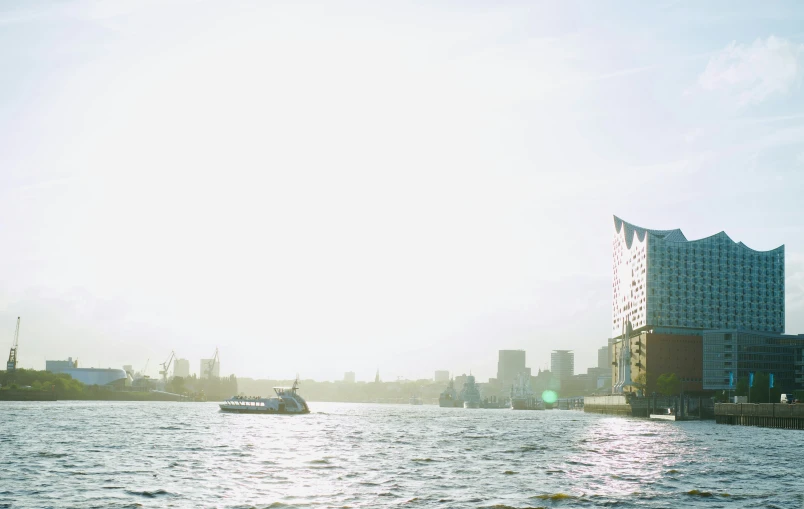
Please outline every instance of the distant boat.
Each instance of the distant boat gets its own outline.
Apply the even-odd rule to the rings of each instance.
[[[510,402],[509,398],[495,396],[491,396],[483,399],[481,403],[481,408],[488,409],[501,409],[510,408]]]
[[[471,409],[481,408],[481,397],[479,389],[475,382],[475,378],[473,375],[469,375],[461,393],[461,398],[463,401],[464,408]]]
[[[254,397],[235,396],[220,404],[220,410],[224,412],[239,413],[268,414],[303,414],[310,413],[309,407],[304,399],[297,393],[299,382],[297,378],[291,388],[283,387],[275,387],[274,389],[276,396],[268,398]]]
[[[529,379],[522,374],[517,377],[517,382],[512,387],[510,408],[517,410],[545,410],[544,403],[535,396],[530,387]]]
[[[416,395],[412,395],[410,398],[410,404],[413,405],[423,405],[423,402],[420,396]]]
[[[446,389],[440,394],[439,399],[439,407],[446,407],[450,408],[455,407],[463,407],[463,401],[459,397],[457,392],[454,387],[454,382],[451,378]]]

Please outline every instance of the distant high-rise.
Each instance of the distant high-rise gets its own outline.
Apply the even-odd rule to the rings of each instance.
[[[355,383],[355,372],[346,372],[344,375],[344,380],[343,378],[344,383]]]
[[[705,330],[729,329],[783,333],[785,324],[785,274],[784,245],[769,251],[756,251],[733,241],[724,231],[700,240],[688,241],[681,230],[651,230],[632,225],[614,216],[613,264],[612,336],[620,340],[629,325],[635,335],[645,330],[660,333],[701,335]]]
[[[518,376],[523,375],[530,379],[530,370],[526,366],[526,352],[523,350],[499,350],[498,357],[498,365],[497,378],[498,382],[504,389],[508,390],[512,385],[516,383]]]
[[[574,353],[570,350],[554,350],[551,354],[551,373],[559,380],[565,380],[574,376]]]
[[[190,376],[190,361],[186,359],[177,359],[174,361],[173,372],[173,377],[179,377],[186,378]]]
[[[434,376],[434,382],[448,382],[450,377],[449,371],[443,370],[436,370]]]
[[[598,363],[597,368],[601,369],[611,370],[611,365],[612,360],[610,357],[610,350],[609,345],[599,348],[598,353]]]
[[[201,359],[200,364],[200,369],[199,378],[210,378],[208,377],[216,378],[220,376],[220,362],[216,361],[213,366],[213,359]],[[210,367],[212,368],[210,371]]]

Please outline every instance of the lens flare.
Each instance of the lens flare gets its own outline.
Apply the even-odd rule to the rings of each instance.
[[[558,397],[557,393],[551,390],[547,390],[542,393],[542,399],[545,403],[549,404],[553,404],[557,401]]]

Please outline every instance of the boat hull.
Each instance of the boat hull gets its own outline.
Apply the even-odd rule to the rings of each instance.
[[[289,415],[310,413],[309,410],[295,411],[272,409],[263,409],[241,408],[234,408],[220,405],[220,411],[228,413],[260,414],[274,414]]]
[[[511,408],[515,410],[543,410],[544,406],[535,400],[533,399],[520,399],[514,398],[511,402]]]
[[[463,405],[465,409],[476,409],[480,408],[480,402],[472,401],[465,401]]]

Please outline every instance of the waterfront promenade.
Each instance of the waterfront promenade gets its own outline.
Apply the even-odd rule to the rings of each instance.
[[[718,424],[723,424],[766,427],[804,430],[804,405],[772,403],[761,403],[757,404],[751,403],[740,404],[718,403],[715,407],[715,419]]]

